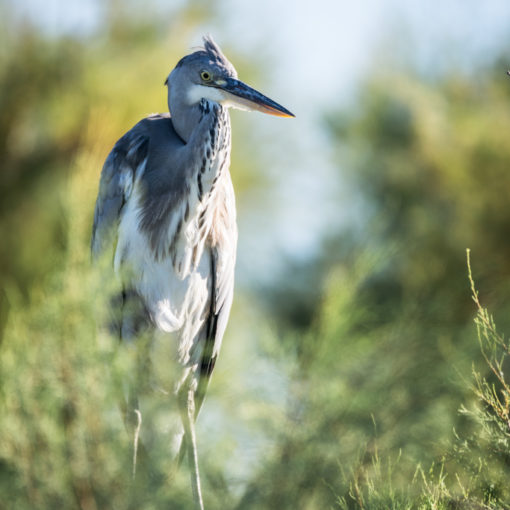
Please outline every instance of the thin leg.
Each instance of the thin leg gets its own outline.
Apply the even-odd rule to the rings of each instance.
[[[190,470],[192,490],[196,505],[200,510],[204,510],[203,502],[202,498],[200,480],[196,442],[195,427],[194,421],[195,417],[195,393],[193,389],[188,390],[187,409],[187,424],[185,425],[186,433],[188,439],[187,443],[188,447],[188,459]]]
[[[148,314],[140,297],[133,289],[123,289],[121,297],[120,321],[120,337],[133,363],[132,368],[126,375],[125,385],[126,401],[122,407],[124,415],[124,421],[129,433],[133,439],[132,480],[135,480],[139,455],[143,458],[143,445],[139,441],[142,422],[142,416],[138,399],[138,392],[143,385],[146,369],[147,347],[150,336],[148,332]]]
[[[192,384],[188,384],[180,391],[185,392],[186,399],[181,405],[181,412],[185,433],[183,439],[186,443],[190,472],[192,492],[195,503],[198,510],[204,510],[201,488],[198,461],[195,430],[195,390]]]
[[[140,430],[142,422],[142,416],[140,410],[135,408],[134,412],[137,418],[137,422],[134,433],[133,454],[132,479],[135,479],[136,473],[138,446]]]

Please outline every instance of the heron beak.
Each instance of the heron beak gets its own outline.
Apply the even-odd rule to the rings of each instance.
[[[296,117],[290,111],[264,95],[240,81],[232,78],[222,80],[218,80],[215,84],[216,87],[222,90],[225,96],[225,105],[251,111],[255,110],[268,114],[283,117]]]

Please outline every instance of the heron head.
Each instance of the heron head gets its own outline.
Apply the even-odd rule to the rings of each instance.
[[[204,48],[182,58],[168,77],[165,83],[169,89],[169,107],[172,112],[172,103],[184,103],[190,106],[197,105],[203,98],[220,104],[224,106],[250,111],[254,110],[273,115],[285,117],[295,117],[292,113],[285,108],[259,92],[237,79],[237,73],[234,67],[223,54],[218,46],[211,37],[207,35],[204,39]]]

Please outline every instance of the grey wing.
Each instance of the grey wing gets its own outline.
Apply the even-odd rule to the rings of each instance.
[[[148,138],[138,124],[118,141],[108,156],[103,167],[100,180],[98,195],[96,202],[91,243],[92,260],[96,263],[101,262],[101,269],[106,282],[111,283],[113,276],[113,266],[118,236],[118,228],[125,204],[130,198],[136,174],[145,163],[148,151]],[[106,322],[111,333],[120,337],[129,336],[128,332],[136,329],[135,325],[127,324],[126,319],[138,320],[133,314],[128,314],[124,318],[123,310],[126,305],[127,300],[137,302],[136,297],[131,295],[129,289],[125,289],[123,283],[123,288],[116,289],[108,304]]]
[[[132,190],[135,177],[137,172],[147,159],[149,137],[137,125],[119,140],[107,158],[102,170],[97,200],[96,199],[91,245],[92,256],[95,261],[100,257],[107,256],[109,261],[113,262],[117,238],[117,232],[123,207],[129,198]]]
[[[203,402],[210,377],[220,350],[223,336],[225,331],[233,299],[235,265],[237,242],[237,228],[235,222],[235,209],[233,192],[230,181],[227,193],[226,207],[223,213],[222,221],[223,227],[220,237],[220,245],[211,248],[211,298],[210,311],[206,326],[206,337],[201,359],[199,382],[197,392],[197,415]]]
[[[201,368],[201,373],[209,378],[212,371],[221,346],[221,343],[228,319],[233,297],[234,269],[234,260],[226,261],[230,264],[226,267],[221,265],[220,258],[217,252],[213,250],[211,266],[212,282],[213,292],[211,306],[211,310],[206,327],[207,332],[206,337],[206,344],[202,355]]]

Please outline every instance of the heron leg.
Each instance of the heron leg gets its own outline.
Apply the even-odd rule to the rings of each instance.
[[[136,416],[137,421],[134,432],[133,447],[133,459],[132,474],[132,478],[135,479],[136,473],[137,458],[138,450],[139,437],[142,421],[142,417],[141,413],[139,409],[135,409],[134,412]]]
[[[133,452],[132,459],[132,478],[135,479],[136,475],[138,456],[139,458],[139,452],[143,447],[139,440],[142,422],[142,417],[137,398],[129,397],[127,401],[121,402],[120,406],[122,410],[123,418],[126,429],[129,436],[132,437]]]
[[[142,419],[138,397],[138,393],[144,379],[147,362],[147,348],[150,336],[146,334],[148,326],[147,311],[139,295],[131,289],[123,288],[120,298],[121,315],[120,332],[120,338],[130,354],[133,365],[125,383],[126,402],[123,407],[124,421],[129,433],[133,436],[132,478],[135,479],[139,454],[143,451],[143,446],[139,442]]]
[[[181,414],[185,433],[183,439],[186,443],[185,447],[187,451],[188,461],[190,470],[191,484],[193,496],[197,509],[204,510],[201,488],[199,471],[195,429],[195,395],[194,378],[192,375],[188,378],[192,381],[185,383],[179,393],[179,401],[181,410]]]

